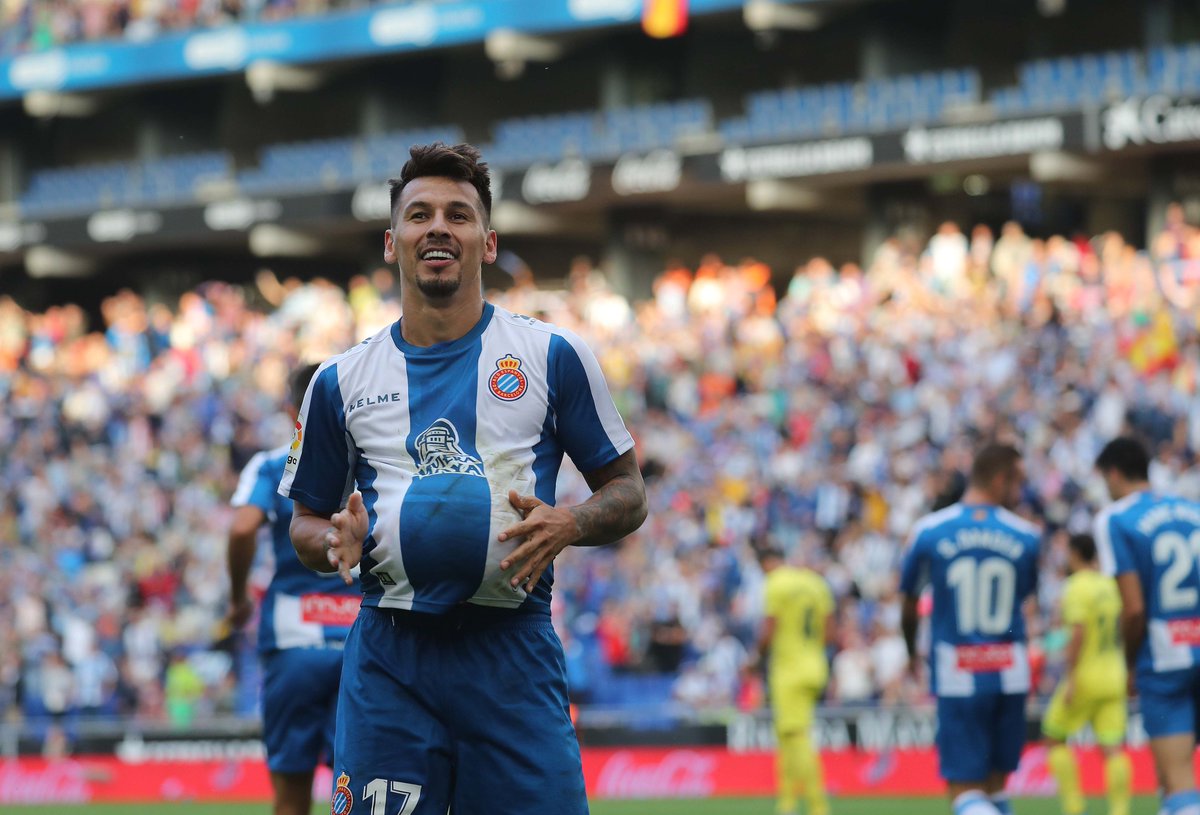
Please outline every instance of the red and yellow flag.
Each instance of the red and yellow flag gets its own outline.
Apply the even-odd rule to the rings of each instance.
[[[680,36],[686,31],[688,18],[688,0],[644,0],[642,20],[642,27],[646,34],[654,38],[662,39]]]

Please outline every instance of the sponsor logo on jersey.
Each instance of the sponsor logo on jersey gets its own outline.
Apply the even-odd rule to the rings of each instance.
[[[489,387],[494,396],[505,401],[513,401],[520,398],[526,391],[528,384],[526,375],[520,370],[522,361],[510,354],[506,354],[502,359],[498,360],[496,369],[492,374],[489,380]]]
[[[336,783],[336,787],[331,800],[331,815],[349,815],[352,809],[354,801],[354,796],[349,786],[350,778],[344,771],[338,777]]]
[[[484,476],[482,462],[462,449],[459,442],[459,434],[453,423],[445,418],[439,418],[417,437],[416,445],[419,456],[417,478],[440,474],[454,474]]]
[[[353,595],[305,594],[300,597],[301,618],[304,623],[316,623],[328,626],[347,627],[353,624],[357,616],[360,605],[360,596]]]
[[[956,647],[956,660],[958,669],[971,673],[995,672],[1011,668],[1015,663],[1015,653],[1011,643],[994,643],[992,644],[965,645]]]
[[[1187,618],[1167,621],[1167,628],[1170,638],[1173,645],[1200,646],[1200,618]]]

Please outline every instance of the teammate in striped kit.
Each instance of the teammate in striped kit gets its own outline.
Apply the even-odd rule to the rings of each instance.
[[[981,449],[973,463],[968,488],[960,502],[921,518],[914,528],[901,571],[902,624],[912,666],[917,666],[918,598],[925,584],[932,584],[931,687],[937,698],[938,728],[936,738],[941,774],[947,781],[955,815],[995,815],[1012,811],[1004,791],[1007,775],[1017,768],[1025,738],[1025,700],[1031,684],[1022,603],[1035,592],[1041,529],[1009,511],[1017,503],[1025,476],[1021,454],[1011,445],[992,444]]]
[[[445,815],[446,811],[575,815],[588,812],[578,747],[568,710],[563,652],[549,620],[553,559],[567,546],[610,544],[639,527],[646,514],[645,492],[632,444],[593,354],[573,333],[486,303],[480,291],[481,264],[496,257],[496,233],[489,228],[491,198],[488,171],[473,146],[417,146],[392,189],[392,228],[385,233],[385,260],[400,263],[403,319],[322,366],[306,396],[297,430],[296,450],[279,487],[296,502],[291,534],[298,554],[313,569],[342,572],[360,563],[364,606],[347,642],[336,746],[334,813],[355,809],[411,815]],[[564,452],[583,473],[594,494],[578,506],[556,507],[555,482]]]
[[[1121,619],[1126,661],[1140,697],[1141,713],[1163,792],[1163,815],[1200,815],[1200,796],[1197,792],[1193,764],[1200,710],[1200,519],[1200,503],[1152,492],[1149,483],[1149,453],[1137,439],[1122,436],[1107,443],[1095,462],[1114,502],[1096,518],[1095,537],[1102,571],[1116,577],[1122,603]]]
[[[262,601],[257,643],[264,670],[262,697],[263,732],[274,795],[274,815],[310,815],[313,777],[317,763],[332,764],[337,696],[342,662],[342,646],[359,607],[359,587],[307,569],[297,558],[289,537],[293,503],[276,492],[292,447],[286,446],[258,453],[246,464],[231,502],[235,509],[228,540],[228,559],[231,587],[231,607],[228,620],[233,628],[241,628],[253,611],[247,592],[248,576],[256,554],[260,527],[269,526],[275,570]],[[293,420],[317,365],[308,365],[296,371],[291,378],[289,412]]]

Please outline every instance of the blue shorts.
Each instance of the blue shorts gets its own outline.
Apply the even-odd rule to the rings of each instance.
[[[950,782],[969,782],[982,781],[995,772],[1011,773],[1018,767],[1026,737],[1025,694],[991,694],[980,696],[957,698],[937,698],[937,733],[936,737],[941,777]]]
[[[548,616],[465,605],[443,616],[363,607],[348,637],[338,713],[333,812],[401,812],[405,815],[446,815],[446,811],[499,815],[588,815],[579,746],[569,713],[563,649]]]
[[[1139,670],[1136,681],[1144,727],[1149,739],[1187,733],[1196,734],[1200,729],[1200,668],[1194,667],[1185,669],[1154,673]]]
[[[310,772],[320,763],[332,764],[336,709],[343,654],[337,649],[295,648],[271,651],[263,655],[264,673],[262,695],[263,721],[263,736],[268,758],[268,767],[272,772],[289,773]]]

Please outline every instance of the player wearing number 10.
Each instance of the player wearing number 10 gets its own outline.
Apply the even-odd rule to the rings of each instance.
[[[1164,798],[1161,812],[1167,815],[1200,815],[1200,795],[1196,790],[1193,761],[1200,704],[1200,554],[1200,504],[1175,497],[1153,494],[1148,483],[1149,455],[1139,440],[1123,436],[1106,444],[1095,464],[1115,502],[1097,517],[1095,534],[1102,570],[1116,577],[1122,600],[1122,623],[1126,660],[1134,676],[1144,722]]]
[[[993,815],[1012,812],[1003,790],[1009,773],[1017,768],[1025,738],[1025,700],[1031,684],[1022,603],[1035,592],[1040,530],[1010,511],[1018,502],[1025,474],[1020,452],[1010,445],[992,444],[982,448],[973,461],[968,488],[961,501],[924,517],[914,527],[901,572],[902,624],[913,670],[917,665],[918,598],[926,582],[932,585],[931,687],[937,698],[938,729],[936,737],[941,775],[947,781],[955,815]]]

